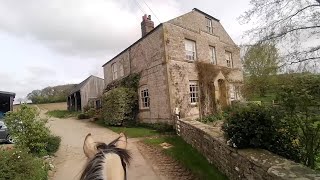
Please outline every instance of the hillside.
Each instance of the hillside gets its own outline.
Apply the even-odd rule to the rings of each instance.
[[[47,87],[41,90],[34,90],[30,93],[27,96],[28,99],[32,101],[32,103],[40,104],[45,103],[46,103],[65,102],[69,93],[76,85],[77,84],[69,84],[65,85],[61,85],[52,87]]]

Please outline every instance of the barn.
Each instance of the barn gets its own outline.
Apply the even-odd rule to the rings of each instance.
[[[71,111],[83,111],[85,107],[89,105],[89,102],[91,106],[98,107],[101,105],[101,100],[98,98],[103,94],[104,86],[104,79],[91,75],[86,79],[79,84],[73,89],[71,91],[67,99],[68,110]]]
[[[3,117],[6,112],[14,110],[13,109],[13,102],[15,97],[15,93],[10,92],[0,91],[0,120]]]

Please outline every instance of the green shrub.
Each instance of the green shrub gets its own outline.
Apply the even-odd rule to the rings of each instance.
[[[316,159],[320,154],[320,87],[320,75],[310,74],[296,74],[292,75],[286,75],[284,83],[278,86],[276,94],[277,94],[277,100],[279,100],[279,105],[285,108],[286,112],[286,120],[291,129],[295,130],[298,137],[298,141],[303,153],[301,162],[306,165],[312,168],[316,168]]]
[[[296,161],[300,161],[301,154],[300,150],[297,144],[293,143],[297,140],[297,135],[290,130],[286,121],[283,121],[283,113],[280,109],[273,107],[266,107],[252,104],[247,106],[239,106],[233,109],[231,113],[229,113],[223,126],[223,130],[224,130],[227,137],[233,145],[239,148],[260,148],[265,149],[285,157]]]
[[[103,98],[102,112],[102,116],[104,124],[109,125],[121,125],[125,122],[135,121],[136,116],[138,111],[138,102],[137,93],[135,89],[131,88],[126,88],[120,87],[111,90],[106,93]]]
[[[45,148],[48,143],[45,141],[50,134],[50,132],[46,124],[47,121],[40,119],[37,112],[35,108],[26,105],[22,105],[21,108],[14,112],[10,112],[6,114],[5,121],[11,134],[15,139],[17,147],[24,149],[28,149],[31,153],[36,154],[41,154],[45,152]]]
[[[96,109],[95,108],[91,108],[86,111],[85,112],[89,118],[90,118],[94,117],[96,113]]]
[[[209,115],[198,119],[198,121],[205,123],[214,122],[219,120],[223,120],[224,118],[224,114],[220,113],[216,113],[218,114]]]
[[[26,151],[15,149],[13,150],[0,150],[0,180],[47,180],[48,178],[47,179],[48,166],[44,163],[42,159],[35,157],[34,157]]]
[[[48,154],[54,154],[59,148],[61,141],[61,137],[52,135],[50,135],[50,137],[49,135],[45,141],[47,142],[47,145],[45,149]]]

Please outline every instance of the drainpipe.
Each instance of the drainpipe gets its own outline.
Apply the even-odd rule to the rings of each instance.
[[[176,107],[175,110],[175,114],[176,118],[175,125],[177,135],[181,136],[180,135],[180,111],[178,107]]]

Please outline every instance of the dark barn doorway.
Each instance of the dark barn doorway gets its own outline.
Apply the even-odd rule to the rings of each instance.
[[[15,95],[15,93],[0,91],[0,118],[2,118],[6,112],[14,110],[13,109],[13,102]]]

